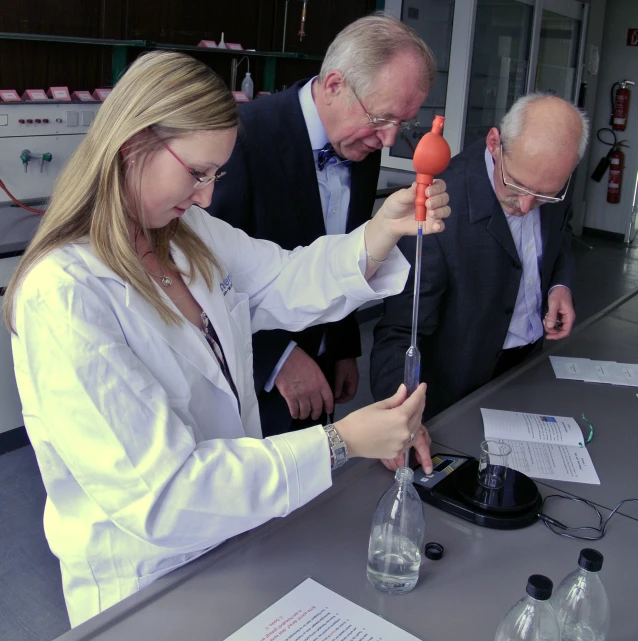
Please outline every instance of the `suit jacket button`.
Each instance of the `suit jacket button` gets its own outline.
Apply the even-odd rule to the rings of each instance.
[[[513,313],[514,309],[512,308],[508,308],[505,310],[505,314],[508,316],[511,316]]]
[[[513,263],[513,267],[520,270],[522,267],[520,263],[515,261]]]

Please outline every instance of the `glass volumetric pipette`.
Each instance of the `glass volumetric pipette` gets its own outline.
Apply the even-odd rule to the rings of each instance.
[[[416,253],[414,267],[414,283],[413,308],[411,334],[411,343],[405,357],[404,372],[404,381],[409,396],[415,391],[420,383],[420,364],[421,357],[418,347],[417,333],[418,323],[418,312],[421,276],[421,269],[423,234],[423,223],[426,219],[427,187],[433,183],[435,175],[441,173],[449,165],[451,154],[450,147],[442,136],[444,117],[436,115],[433,121],[431,131],[423,136],[416,147],[413,159],[413,165],[416,173],[417,193],[415,200],[415,219],[418,223],[418,232],[416,238]],[[410,447],[404,454],[404,466],[409,468],[409,455]]]
[[[404,373],[404,383],[406,386],[408,396],[412,394],[417,388],[420,382],[420,362],[421,358],[417,341],[418,313],[420,286],[423,231],[423,221],[418,221],[418,232],[416,238],[416,251],[414,267],[414,282],[413,305],[411,333],[411,342],[405,356]],[[404,467],[409,467],[409,456],[410,448],[404,453]]]

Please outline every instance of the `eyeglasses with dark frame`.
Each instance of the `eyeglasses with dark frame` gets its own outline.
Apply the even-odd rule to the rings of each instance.
[[[210,184],[218,181],[227,173],[224,171],[219,171],[213,176],[200,175],[201,173],[187,166],[167,144],[163,142],[163,145],[166,149],[191,175],[197,181],[193,187],[193,189],[197,190],[205,188]]]
[[[374,129],[379,130],[387,129],[393,127],[397,127],[399,131],[406,131],[419,126],[420,125],[419,121],[415,118],[408,120],[395,120],[378,117],[369,113],[352,86],[349,85],[350,89],[362,108],[368,119],[369,123]]]
[[[533,196],[538,202],[545,203],[556,203],[561,202],[565,199],[571,179],[571,175],[564,187],[558,192],[560,194],[562,191],[562,196],[556,196],[554,197],[535,193],[516,185],[506,182],[504,174],[504,159],[502,143],[500,145],[501,173],[503,185],[513,193],[520,196]]]

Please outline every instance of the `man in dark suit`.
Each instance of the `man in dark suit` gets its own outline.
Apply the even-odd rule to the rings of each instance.
[[[246,231],[249,235],[273,241],[287,249],[309,244],[322,235],[348,232],[370,219],[376,194],[382,146],[392,146],[398,131],[411,126],[433,80],[434,62],[431,53],[413,30],[388,16],[373,15],[361,19],[345,28],[330,45],[318,77],[299,82],[287,90],[240,106],[241,130],[233,155],[225,167],[227,175],[216,187],[209,212]],[[356,392],[359,375],[355,358],[361,354],[359,331],[354,314],[341,322],[313,327],[297,334],[283,331],[260,332],[253,337],[255,386],[258,394],[264,436],[302,427],[334,411],[334,403],[347,402]],[[434,184],[432,196],[445,188]]]
[[[521,362],[540,348],[544,332],[548,341],[568,337],[575,319],[571,293],[573,278],[569,193],[570,176],[586,150],[589,128],[586,117],[570,103],[554,96],[533,93],[518,100],[501,122],[500,129],[492,127],[485,142],[479,140],[456,156],[442,176],[447,185],[452,213],[443,235],[423,238],[418,330],[418,345],[421,355],[421,378],[428,386],[424,420],[434,416],[474,390]],[[413,274],[402,294],[385,300],[385,315],[375,328],[371,364],[371,383],[375,399],[385,397],[403,379],[404,355],[410,344],[413,286]],[[415,257],[415,242],[412,238],[400,246],[411,263]]]

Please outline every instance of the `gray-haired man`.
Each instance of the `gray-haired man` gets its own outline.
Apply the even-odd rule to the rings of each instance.
[[[318,78],[301,81],[286,91],[240,106],[243,130],[227,167],[227,176],[217,185],[209,211],[256,237],[272,240],[288,249],[308,244],[324,234],[344,233],[369,220],[374,205],[382,146],[392,146],[400,128],[409,127],[433,82],[435,70],[432,54],[415,32],[397,20],[383,15],[372,15],[353,22],[338,35],[328,49]],[[301,333],[261,332],[253,337],[255,382],[265,436],[319,422],[323,414],[333,412],[334,403],[346,402],[355,396],[359,375],[355,358],[361,354],[359,330],[353,315],[338,323],[311,328]],[[445,187],[440,181],[429,188],[430,208],[447,206]]]

